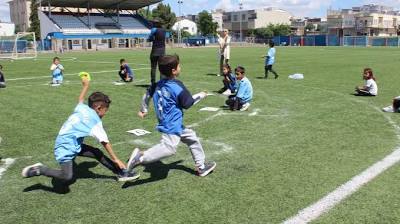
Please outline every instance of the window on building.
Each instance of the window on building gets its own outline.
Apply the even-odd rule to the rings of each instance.
[[[246,15],[244,14],[242,14],[242,20],[246,20]]]
[[[233,21],[238,21],[238,15],[234,15],[233,17]]]

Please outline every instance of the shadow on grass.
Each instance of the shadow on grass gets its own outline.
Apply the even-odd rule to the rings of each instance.
[[[204,74],[207,76],[220,76],[216,73],[206,73],[208,74]]]
[[[265,76],[258,76],[260,77],[256,77],[256,79],[269,79],[264,77]]]
[[[60,194],[66,194],[70,192],[69,186],[75,183],[77,179],[115,179],[115,176],[110,176],[95,174],[88,169],[96,167],[99,163],[97,162],[84,162],[77,164],[74,161],[74,176],[72,180],[68,182],[65,182],[55,178],[52,178],[52,187],[41,184],[35,184],[24,189],[23,192],[28,192],[38,190],[48,191],[48,192]]]
[[[146,179],[140,179],[136,181],[132,182],[127,182],[121,187],[123,188],[127,188],[157,181],[167,178],[169,171],[173,169],[176,170],[181,170],[189,173],[195,175],[196,173],[194,170],[180,164],[184,161],[182,160],[181,160],[167,164],[162,163],[164,162],[159,161],[154,163],[142,165],[146,168],[142,171],[150,173],[150,177]]]
[[[147,88],[151,87],[150,86],[150,84],[135,84],[136,87]]]

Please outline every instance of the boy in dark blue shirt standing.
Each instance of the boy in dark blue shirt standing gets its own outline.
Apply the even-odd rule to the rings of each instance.
[[[154,106],[158,120],[157,128],[162,134],[161,142],[147,150],[140,152],[137,148],[133,151],[129,160],[127,169],[131,171],[136,165],[150,163],[157,161],[175,154],[179,144],[181,141],[188,145],[195,163],[196,169],[199,176],[205,176],[215,169],[216,162],[205,162],[205,155],[199,139],[193,130],[184,127],[183,122],[183,109],[189,109],[195,102],[205,98],[207,94],[204,92],[192,96],[180,80],[175,79],[179,76],[180,71],[179,56],[171,56],[167,55],[160,58],[159,63],[159,67],[160,73],[166,77],[150,87],[143,99],[142,107],[138,114],[142,118],[146,116],[148,112],[148,106],[150,98],[153,97]]]

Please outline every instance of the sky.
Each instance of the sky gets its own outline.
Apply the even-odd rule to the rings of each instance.
[[[181,4],[181,11],[182,15],[195,14],[203,10],[208,10],[208,11],[220,8],[231,11],[239,9],[239,2],[243,2],[243,9],[252,9],[268,7],[272,7],[282,9],[290,12],[293,16],[300,17],[326,17],[326,12],[328,8],[337,9],[350,8],[353,6],[357,6],[374,3],[393,7],[398,10],[400,9],[400,0],[377,0],[373,1],[369,0],[183,0],[183,4]],[[10,21],[9,14],[8,0],[0,0],[0,20],[6,22]],[[164,0],[163,4],[170,4],[174,12],[179,16],[178,0]]]

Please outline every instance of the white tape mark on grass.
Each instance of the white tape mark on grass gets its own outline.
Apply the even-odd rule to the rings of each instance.
[[[288,219],[283,223],[287,224],[295,224],[306,223],[310,222],[314,220],[331,209],[338,204],[343,200],[358,190],[364,185],[369,182],[389,168],[395,164],[400,161],[400,148],[397,148],[394,152],[387,156],[364,171],[360,174],[352,178],[352,179],[324,197],[315,203],[306,208],[302,210],[295,216]]]
[[[203,142],[217,146],[218,150],[217,152],[216,150],[214,154],[229,153],[234,149],[233,147],[229,145],[222,142],[218,142],[209,140],[205,140],[201,139],[201,141],[205,141]]]
[[[5,158],[7,159],[3,159],[0,161],[4,163],[4,165],[0,166],[0,180],[3,174],[15,161],[15,159],[9,158]]]
[[[41,76],[29,77],[16,78],[12,79],[7,79],[7,81],[13,81],[26,80],[41,79],[46,78],[50,79],[52,77],[49,75],[45,76]],[[120,70],[107,70],[105,71],[89,72],[87,73],[94,74],[98,74],[105,73],[116,72]],[[70,76],[77,75],[80,73],[71,73],[67,74],[64,74],[64,76]],[[145,68],[139,68],[133,70],[144,70],[151,69],[147,67]]]
[[[201,124],[209,121],[214,119],[219,116],[224,115],[225,113],[221,111],[219,111],[219,112],[199,122],[191,124],[186,127],[190,128],[197,127]]]
[[[358,175],[354,177],[350,180],[340,186],[332,192],[313,204],[305,208],[300,211],[294,216],[288,219],[283,222],[285,224],[292,224],[308,223],[316,219],[334,207],[348,197],[358,190],[364,185],[368,183],[388,169],[400,161],[400,145],[398,145],[393,152],[371,166]],[[371,108],[378,111],[382,113],[385,119],[391,124],[395,131],[397,139],[400,143],[400,127],[397,123],[392,120],[390,116],[382,112],[380,108],[371,105],[366,102],[355,99],[350,99],[356,102],[365,104]],[[338,95],[344,95],[334,91],[329,91],[325,90],[323,91],[331,92]],[[312,87],[319,90],[321,88]]]

